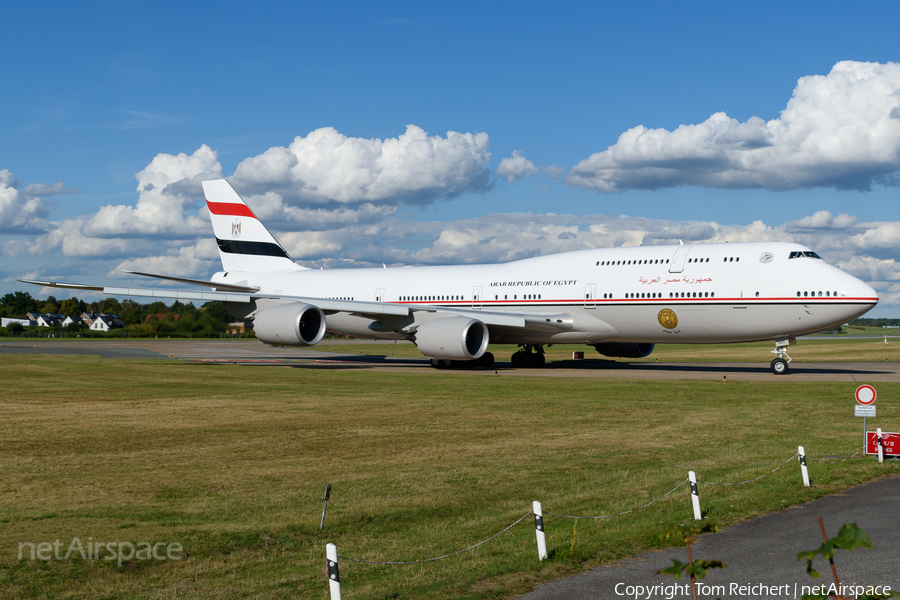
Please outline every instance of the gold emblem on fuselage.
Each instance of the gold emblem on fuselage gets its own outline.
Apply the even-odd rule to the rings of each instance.
[[[672,329],[676,328],[678,324],[678,320],[676,314],[670,309],[667,308],[660,311],[658,315],[658,320],[661,326],[667,329]]]

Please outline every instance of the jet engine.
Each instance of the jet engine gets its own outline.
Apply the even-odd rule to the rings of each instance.
[[[317,344],[324,336],[326,325],[325,316],[321,309],[312,305],[296,302],[291,302],[265,308],[256,315],[253,322],[253,329],[258,339],[266,344],[278,346],[311,346]]]
[[[599,344],[594,344],[596,351],[601,354],[608,357],[633,358],[642,358],[650,355],[656,344],[640,343],[601,343]]]
[[[465,317],[446,317],[429,320],[420,325],[416,331],[414,340],[420,352],[427,357],[440,359],[463,360],[474,360],[480,358],[486,351],[489,340],[489,334],[487,326],[479,320]]]

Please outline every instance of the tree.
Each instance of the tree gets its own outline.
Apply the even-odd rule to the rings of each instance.
[[[60,303],[59,312],[62,314],[69,316],[76,316],[81,314],[82,310],[79,310],[79,300],[75,297],[74,297],[64,300]]]
[[[147,312],[146,305],[142,305],[131,299],[127,299],[120,303],[120,311],[118,315],[126,325],[138,325],[144,322]]]
[[[170,311],[163,301],[157,301],[153,302],[146,306],[147,312],[149,314],[162,314]]]
[[[17,291],[10,294],[4,295],[0,302],[4,308],[5,317],[24,318],[25,314],[29,312],[37,312],[40,307],[40,303],[27,292],[21,292]]]
[[[55,314],[60,312],[60,307],[55,296],[50,295],[46,300],[41,307],[40,312],[47,314]]]
[[[202,305],[201,310],[214,319],[222,321],[226,323],[230,322],[232,318],[225,308],[223,303],[218,301],[211,301]]]

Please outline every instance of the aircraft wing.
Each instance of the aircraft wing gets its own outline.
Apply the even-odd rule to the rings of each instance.
[[[99,291],[109,295],[160,298],[174,298],[180,300],[214,301],[244,303],[263,298],[288,299],[317,306],[326,313],[345,312],[376,319],[381,316],[390,315],[406,316],[414,312],[427,312],[451,314],[479,319],[487,325],[513,327],[517,328],[526,326],[526,322],[548,322],[545,317],[532,313],[525,317],[526,313],[490,311],[433,306],[410,306],[392,303],[327,299],[312,297],[281,295],[275,296],[257,293],[246,287],[163,276],[153,276],[160,278],[211,287],[211,291],[180,290],[167,288],[141,288],[57,282],[19,279],[20,282],[47,287],[92,291]]]

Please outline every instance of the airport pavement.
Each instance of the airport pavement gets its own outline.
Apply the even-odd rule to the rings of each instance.
[[[634,363],[597,359],[552,362],[540,369],[514,369],[509,362],[499,362],[489,369],[439,371],[432,369],[426,359],[390,357],[389,349],[395,342],[380,342],[385,347],[384,356],[365,356],[266,346],[256,341],[159,339],[155,340],[93,341],[89,340],[67,341],[5,342],[0,345],[0,353],[15,352],[42,354],[90,354],[108,358],[150,358],[183,360],[211,365],[219,364],[319,369],[368,369],[395,372],[416,372],[455,373],[471,376],[491,375],[589,378],[684,379],[727,381],[753,380],[770,381],[832,381],[865,383],[900,382],[900,362],[792,362],[789,375],[773,376],[767,363],[692,363],[646,362]],[[345,340],[346,346],[360,342]]]
[[[900,477],[890,477],[866,484],[796,507],[738,524],[721,533],[704,535],[692,548],[693,558],[720,560],[726,563],[727,569],[711,571],[702,582],[707,588],[698,597],[733,599],[798,599],[810,590],[802,587],[834,583],[829,564],[820,557],[814,561],[814,568],[824,576],[815,580],[805,573],[806,562],[797,560],[796,553],[818,548],[824,542],[816,517],[822,516],[829,537],[836,535],[841,525],[854,522],[867,533],[873,545],[872,549],[858,548],[852,551],[838,550],[834,559],[841,585],[887,586],[900,591]],[[676,581],[672,576],[654,574],[659,570],[672,565],[672,559],[687,562],[686,548],[644,553],[586,573],[541,585],[531,593],[521,596],[521,600],[588,600],[618,598],[641,598],[645,600],[658,600],[670,598],[692,598],[685,576]],[[670,586],[680,584],[678,591]]]

